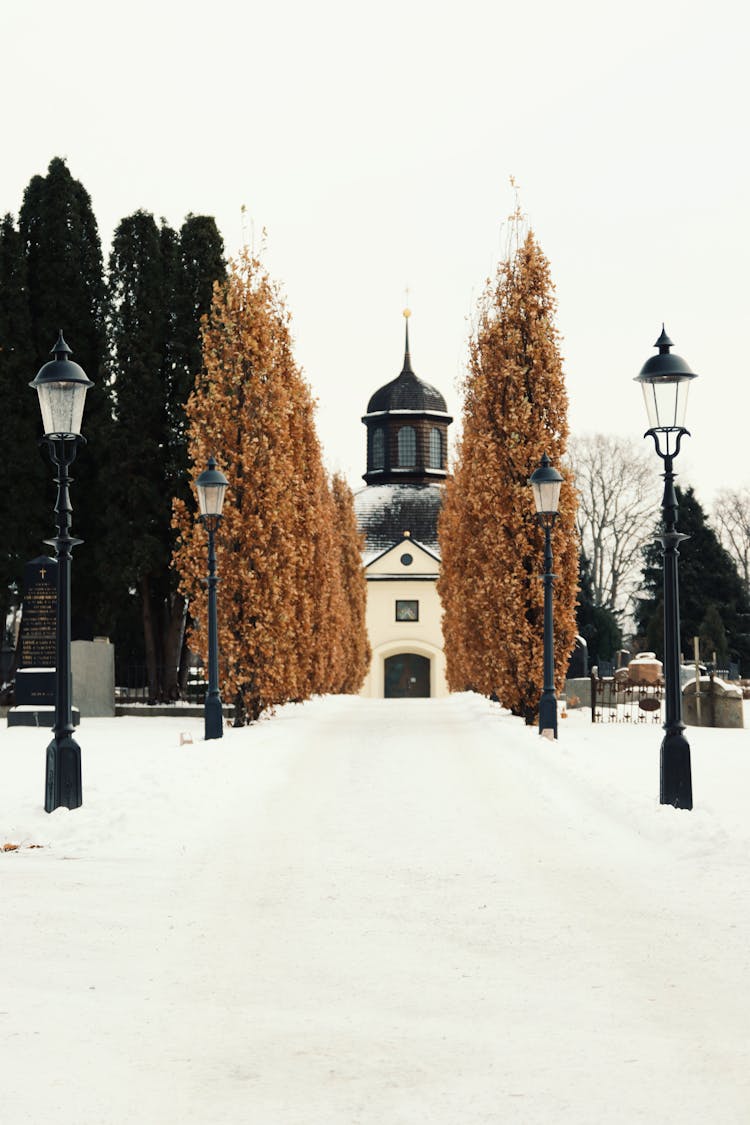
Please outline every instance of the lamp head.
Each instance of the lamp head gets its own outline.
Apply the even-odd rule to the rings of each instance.
[[[51,353],[56,357],[42,366],[34,380],[29,385],[37,391],[42,417],[45,437],[80,437],[83,412],[87,390],[93,383],[78,364],[68,359],[72,353],[60,330],[58,339]]]
[[[635,380],[641,384],[648,416],[649,430],[667,433],[674,431],[684,431],[688,393],[691,381],[697,376],[682,357],[671,353],[672,343],[663,326],[661,335],[654,346],[658,348],[658,354],[647,359]]]
[[[201,473],[196,481],[200,513],[201,519],[218,521],[221,517],[225,496],[229,482],[222,472],[216,468],[216,462],[212,455],[208,462],[208,468]]]
[[[551,525],[557,516],[559,508],[560,491],[564,478],[552,465],[546,453],[542,457],[539,466],[528,480],[532,488],[537,515],[541,523]]]

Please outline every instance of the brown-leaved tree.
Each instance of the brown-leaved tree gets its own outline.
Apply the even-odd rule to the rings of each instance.
[[[439,527],[442,561],[439,589],[444,609],[443,625],[449,687],[454,690],[472,689],[495,698],[529,724],[534,721],[543,684],[543,532],[537,523],[528,480],[545,453],[562,474],[568,431],[567,399],[555,320],[556,302],[549,264],[532,232],[518,238],[521,217],[515,214],[516,249],[500,263],[494,280],[487,283],[470,343],[467,373],[464,382],[463,432],[453,478],[448,482]],[[575,613],[579,546],[575,523],[576,498],[571,480],[566,475],[553,537],[555,583],[554,587],[555,665],[557,687],[561,686],[576,633]]]
[[[220,677],[224,698],[235,705],[235,725],[255,719],[266,709],[288,701],[305,699],[314,693],[341,690],[344,658],[336,652],[343,619],[339,554],[331,494],[322,461],[310,390],[293,358],[288,313],[280,292],[257,257],[246,251],[231,266],[226,283],[216,285],[213,304],[203,330],[203,370],[187,403],[189,453],[196,477],[212,454],[231,483],[217,540]],[[188,504],[176,500],[173,519],[179,535],[174,561],[190,604],[192,646],[205,657],[207,602],[202,580],[206,570],[206,537]]]
[[[331,483],[333,515],[337,532],[339,559],[340,586],[344,604],[344,626],[340,637],[342,652],[342,676],[336,690],[345,693],[357,693],[361,687],[370,664],[371,652],[366,630],[366,602],[367,598],[366,581],[362,563],[363,535],[358,531],[352,492],[342,476],[335,473]]]

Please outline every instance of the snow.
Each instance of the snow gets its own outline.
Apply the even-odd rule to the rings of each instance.
[[[398,701],[335,697],[283,708],[276,716],[207,744],[200,717],[84,719],[76,735],[82,748],[84,806],[47,815],[42,809],[47,731],[0,727],[0,843],[21,845],[0,855],[3,984],[0,999],[2,1121],[14,1125],[446,1125],[669,1122],[732,1125],[750,1121],[750,730],[689,730],[696,808],[690,813],[658,805],[659,725],[591,725],[589,711],[570,711],[554,744],[480,697],[460,695],[441,700]]]

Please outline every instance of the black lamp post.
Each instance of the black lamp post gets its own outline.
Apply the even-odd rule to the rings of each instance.
[[[52,353],[56,357],[44,365],[29,385],[37,390],[42,417],[45,443],[51,460],[57,469],[57,499],[55,508],[58,535],[45,543],[54,547],[58,564],[57,569],[55,717],[52,742],[48,745],[46,759],[45,810],[50,813],[59,807],[77,808],[82,805],[81,757],[79,746],[73,737],[74,727],[72,713],[70,574],[73,548],[83,541],[70,536],[72,513],[69,492],[69,468],[75,458],[78,446],[86,441],[80,434],[86,392],[93,384],[80,366],[68,358],[72,354],[61,331]]]
[[[216,591],[218,583],[216,572],[215,537],[221,518],[223,505],[228,483],[227,479],[221,471],[216,469],[216,460],[210,456],[207,470],[201,473],[196,482],[201,520],[207,529],[209,549],[208,560],[208,643],[209,681],[205,702],[205,740],[221,738],[223,734],[223,712],[218,680],[218,635]]]
[[[678,505],[674,485],[673,460],[679,453],[682,437],[690,432],[684,427],[690,381],[697,376],[682,358],[669,352],[673,344],[663,328],[656,345],[658,354],[649,358],[636,378],[641,384],[647,409],[649,426],[645,436],[653,436],[657,454],[664,463],[664,491],[662,503],[664,530],[660,539],[663,548],[664,618],[665,734],[661,745],[660,766],[660,803],[686,809],[693,808],[690,749],[683,732],[680,672],[680,637],[678,563],[680,542],[688,537],[676,531]]]
[[[556,739],[558,731],[557,708],[554,680],[553,588],[551,531],[558,514],[560,493],[563,477],[551,464],[548,456],[544,453],[539,466],[530,478],[538,520],[545,532],[544,602],[544,623],[543,690],[539,706],[539,734]]]

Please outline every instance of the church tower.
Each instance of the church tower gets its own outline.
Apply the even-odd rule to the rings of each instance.
[[[440,562],[437,526],[447,471],[448,427],[452,421],[441,392],[416,376],[411,365],[409,338],[409,309],[405,310],[405,354],[401,374],[372,394],[362,420],[367,430],[366,486],[354,496],[358,525],[366,540],[363,557],[368,589],[367,624],[373,659],[362,693],[368,696],[440,696],[446,694],[441,623],[442,612],[436,588]]]

